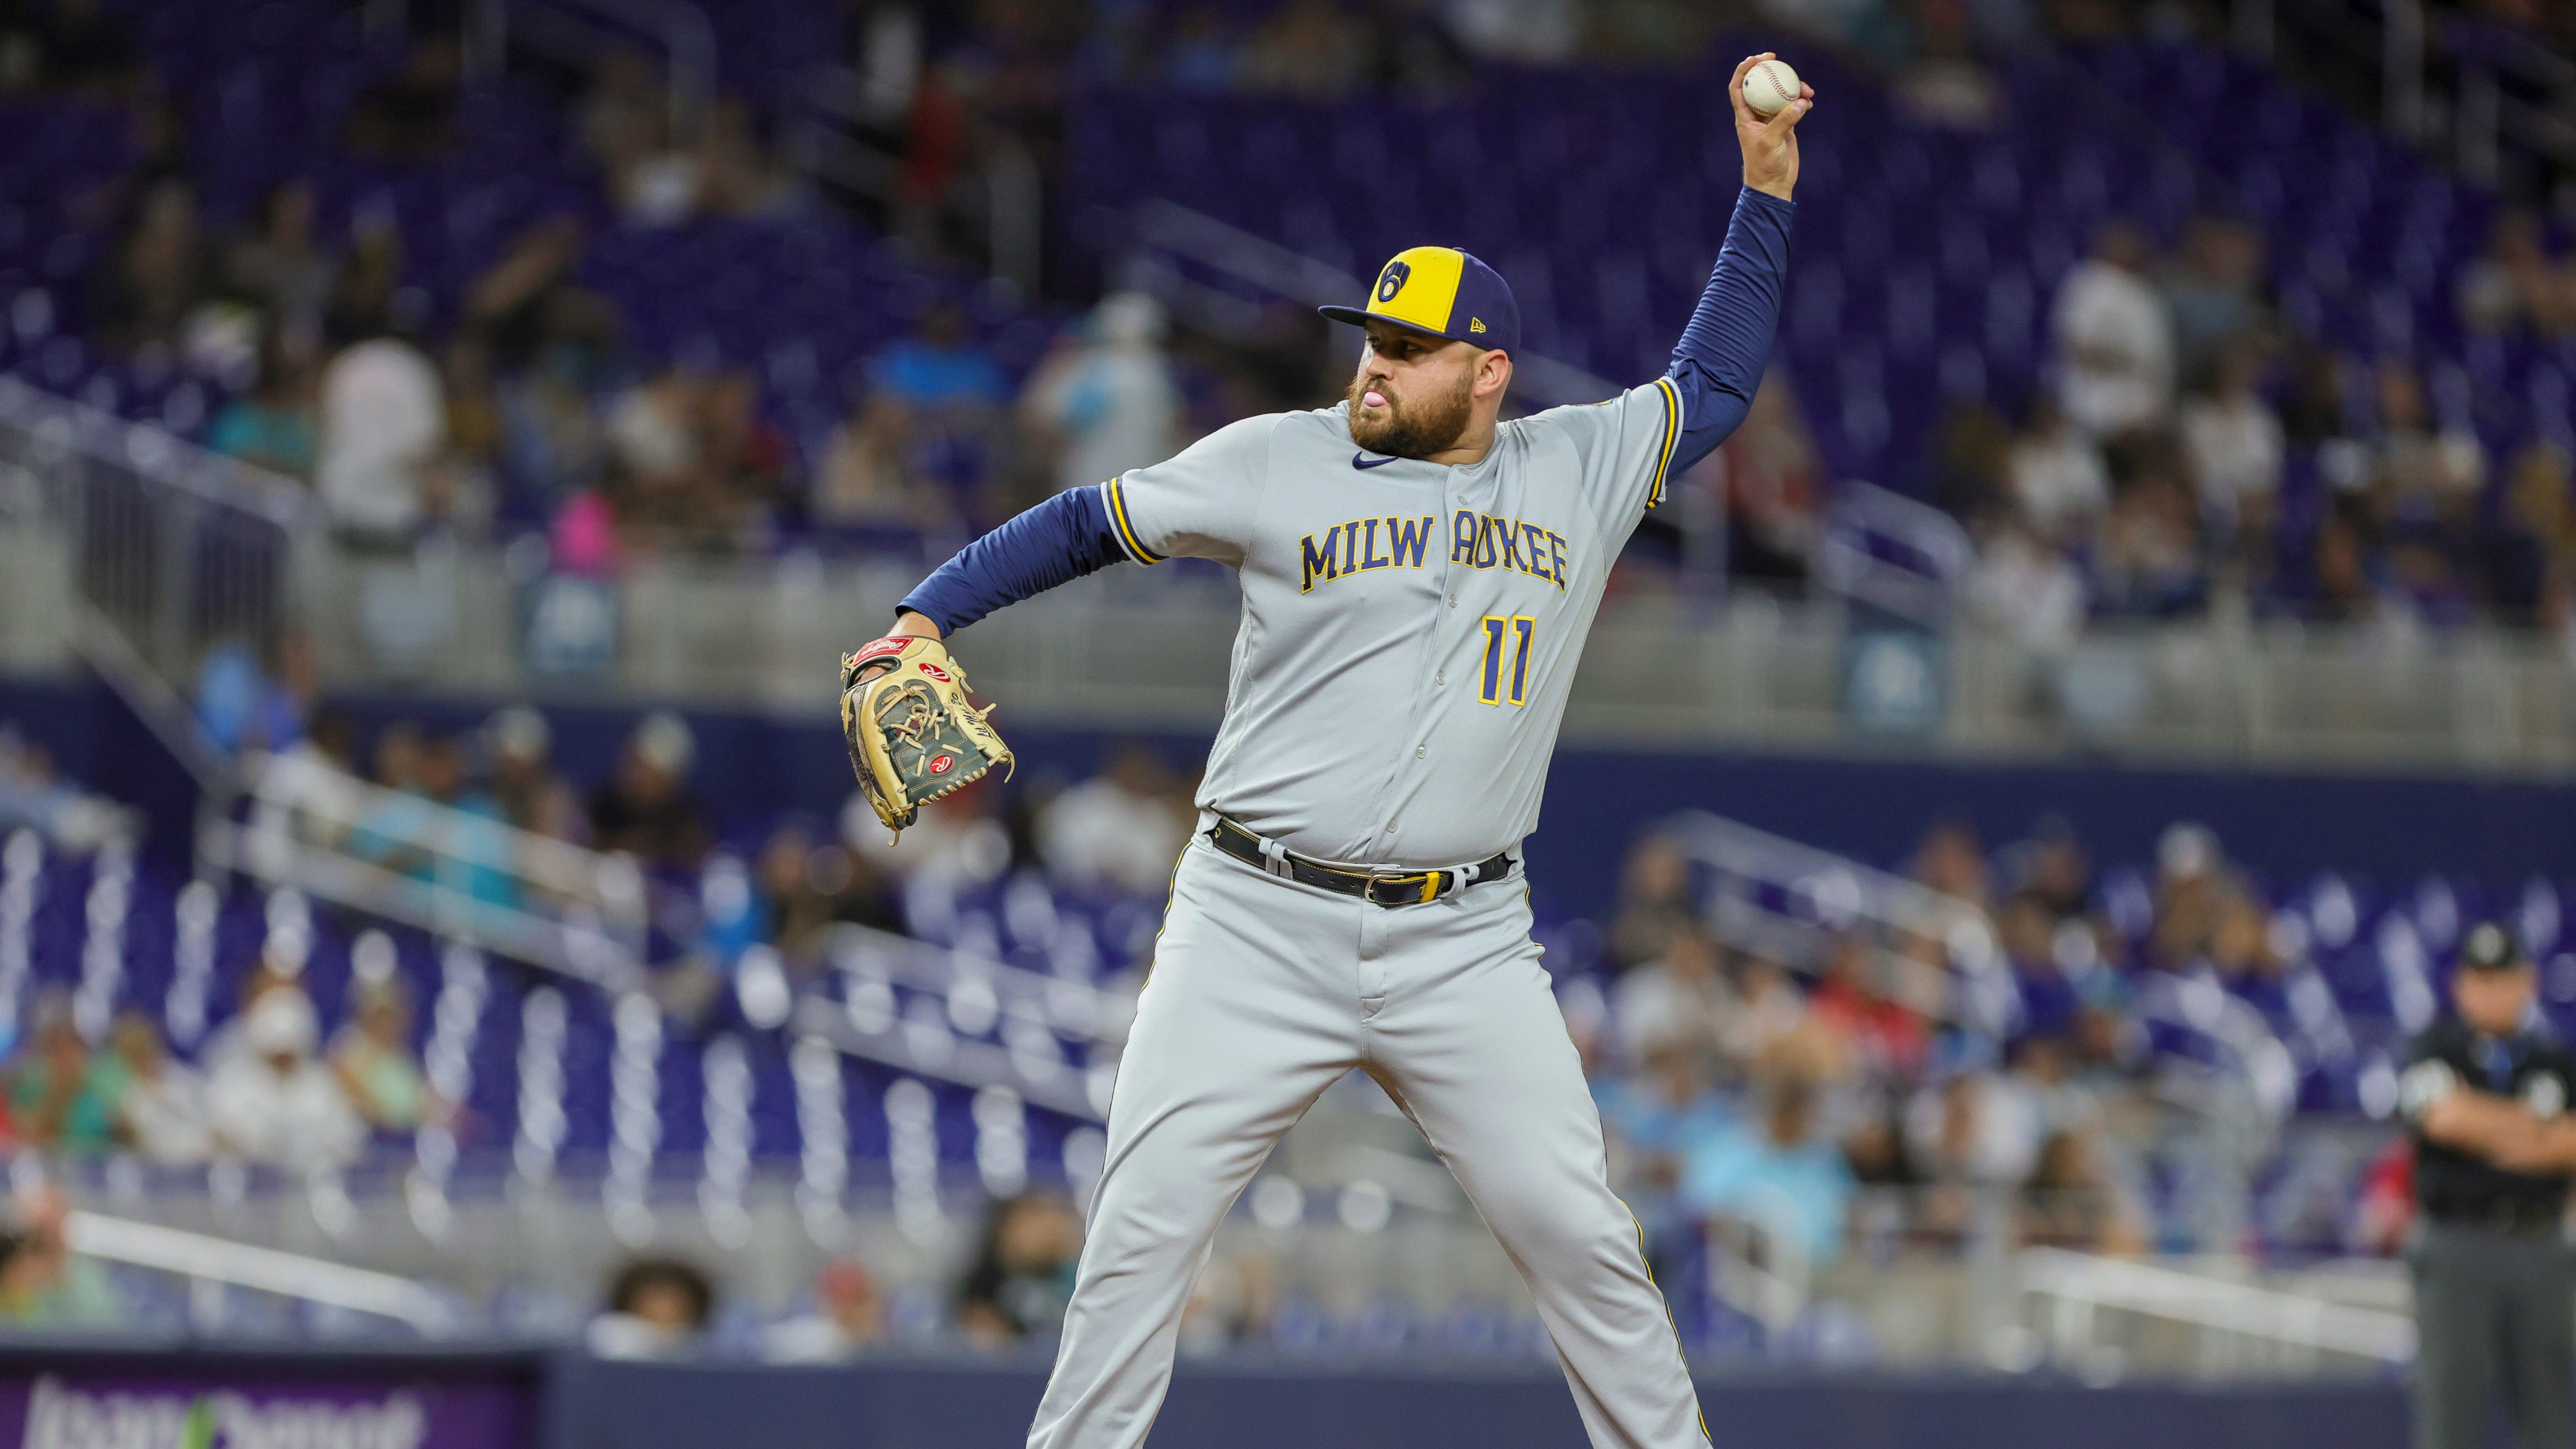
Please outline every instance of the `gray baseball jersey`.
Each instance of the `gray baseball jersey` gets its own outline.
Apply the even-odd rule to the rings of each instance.
[[[1198,803],[1313,859],[1375,868],[1426,869],[1476,861],[1513,846],[1532,830],[1577,661],[1616,556],[1646,509],[1660,499],[1680,429],[1681,402],[1670,379],[1660,379],[1597,405],[1560,408],[1502,424],[1486,458],[1466,467],[1373,455],[1355,447],[1343,406],[1247,419],[1219,430],[1172,459],[1100,485],[1121,546],[1140,564],[1180,555],[1212,559],[1238,569],[1243,602],[1223,722],[1213,746]]]

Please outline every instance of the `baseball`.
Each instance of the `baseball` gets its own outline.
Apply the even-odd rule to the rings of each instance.
[[[1770,118],[1800,95],[1801,83],[1797,74],[1786,62],[1775,58],[1759,62],[1746,73],[1743,83],[1743,96],[1748,107],[1757,117]]]

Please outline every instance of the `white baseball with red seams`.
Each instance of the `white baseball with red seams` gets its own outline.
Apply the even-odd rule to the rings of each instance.
[[[1749,109],[1757,116],[1765,118],[1772,116],[1800,95],[1802,84],[1794,69],[1782,60],[1770,59],[1759,62],[1746,73],[1743,84],[1743,95]]]

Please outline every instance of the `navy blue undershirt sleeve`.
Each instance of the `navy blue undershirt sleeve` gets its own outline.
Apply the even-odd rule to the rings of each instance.
[[[1748,187],[1740,192],[1726,239],[1708,285],[1674,353],[1669,375],[1682,401],[1682,430],[1666,476],[1678,475],[1711,453],[1745,418],[1762,379],[1774,335],[1788,263],[1794,204]]]
[[[1009,604],[1063,584],[1127,557],[1117,542],[1099,487],[1083,487],[1058,495],[1026,511],[966,546],[902,599],[899,609],[922,613],[949,635]]]

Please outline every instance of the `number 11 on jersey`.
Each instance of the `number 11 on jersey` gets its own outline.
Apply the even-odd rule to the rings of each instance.
[[[1508,702],[1516,706],[1525,704],[1529,653],[1535,621],[1531,616],[1485,616],[1482,621],[1485,643],[1480,690],[1481,701],[1490,705],[1505,702],[1504,686],[1508,683]],[[1508,648],[1510,658],[1506,669],[1505,656]]]

